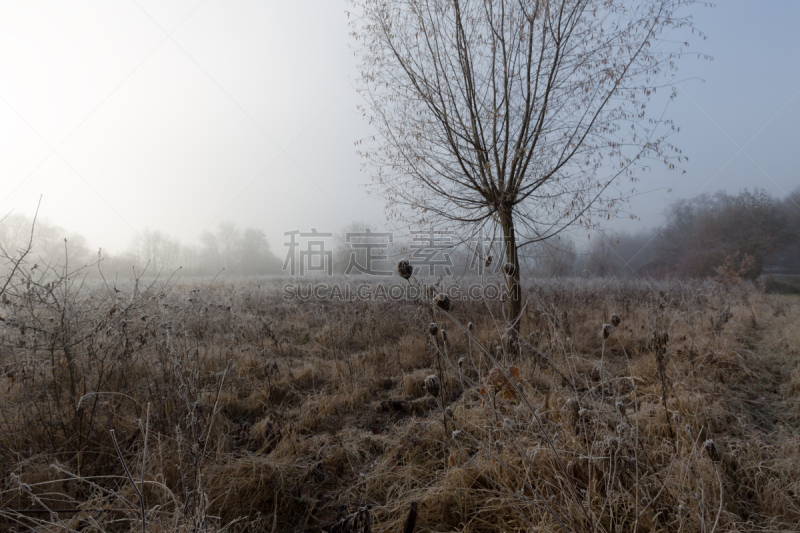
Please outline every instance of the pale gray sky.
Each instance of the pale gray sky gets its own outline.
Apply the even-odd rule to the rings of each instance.
[[[333,231],[354,220],[383,221],[383,205],[360,186],[368,181],[354,150],[354,141],[372,133],[355,108],[360,100],[350,84],[356,75],[356,61],[349,47],[347,5],[339,0],[286,2],[106,0],[58,2],[0,2],[0,212],[32,212],[41,193],[43,217],[86,236],[93,246],[121,252],[144,227],[161,229],[188,243],[216,219],[264,228],[276,252],[282,253],[283,232],[295,229]],[[686,60],[680,74],[705,79],[684,82],[670,113],[683,130],[674,140],[689,158],[684,175],[659,169],[642,177],[638,190],[660,190],[635,198],[630,209],[643,220],[637,225],[619,221],[612,226],[633,228],[657,225],[664,208],[672,200],[702,192],[760,186],[778,195],[800,184],[796,159],[800,152],[800,33],[794,28],[800,17],[800,1],[751,2],[722,0],[715,9],[697,9],[696,24],[710,36],[706,42],[696,41],[691,49],[713,55],[714,61]]]

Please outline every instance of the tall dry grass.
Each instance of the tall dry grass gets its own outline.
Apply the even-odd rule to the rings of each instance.
[[[402,531],[414,501],[417,531],[669,531],[792,530],[800,520],[800,463],[797,410],[800,394],[798,302],[745,285],[726,286],[704,281],[569,280],[532,282],[527,288],[521,340],[514,353],[508,353],[501,302],[456,302],[448,313],[425,301],[285,302],[279,280],[203,281],[175,280],[84,283],[81,270],[38,273],[26,267],[16,272],[0,303],[0,479],[0,527],[8,530],[139,531],[144,523],[147,531],[366,531]]]

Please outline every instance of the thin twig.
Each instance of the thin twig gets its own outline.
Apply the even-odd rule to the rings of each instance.
[[[113,428],[110,432],[117,454],[124,468],[126,474],[139,498],[141,507],[141,512],[142,532],[146,533],[146,517],[145,502],[143,494],[136,484],[126,464],[119,446]]]

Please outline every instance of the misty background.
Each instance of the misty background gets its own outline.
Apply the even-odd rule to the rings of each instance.
[[[334,271],[343,272],[347,265],[343,236],[366,226],[395,234],[388,264],[411,245],[410,231],[387,222],[382,201],[368,196],[354,142],[374,134],[356,107],[362,102],[351,83],[356,74],[345,1],[278,3],[131,0],[108,2],[3,2],[0,16],[0,245],[11,250],[25,242],[41,195],[35,252],[46,261],[62,261],[66,249],[72,261],[91,260],[103,249],[104,271],[129,273],[132,266],[152,272],[182,266],[186,274],[281,274],[287,250],[285,232],[318,230],[333,233]],[[690,48],[703,56],[685,61],[677,99],[668,105],[680,132],[671,139],[689,159],[680,170],[643,173],[628,207],[629,217],[608,221],[602,234],[569,233],[556,241],[527,250],[526,267],[546,275],[592,274],[597,275],[714,275],[728,260],[736,269],[797,271],[798,170],[800,103],[800,37],[793,26],[800,17],[800,3],[726,1],[711,9],[697,9],[695,22],[709,37]],[[464,249],[452,252],[463,272],[469,253]]]

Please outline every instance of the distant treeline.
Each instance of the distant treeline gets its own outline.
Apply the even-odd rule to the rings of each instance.
[[[239,228],[234,222],[221,222],[216,229],[203,232],[194,243],[186,244],[160,230],[146,229],[133,239],[127,250],[121,253],[109,254],[100,249],[90,249],[85,238],[46,221],[40,221],[36,223],[33,235],[33,249],[28,258],[29,263],[61,269],[66,265],[73,268],[98,262],[104,274],[119,274],[127,276],[134,273],[148,277],[160,274],[170,274],[180,268],[183,275],[213,276],[223,271],[236,275],[255,275],[280,274],[282,261],[272,252],[264,231],[257,228]],[[26,247],[31,237],[32,219],[23,215],[11,214],[0,221],[0,244],[6,255],[13,256]],[[87,275],[99,274],[98,269],[87,269]]]
[[[762,190],[745,190],[735,194],[719,193],[677,200],[668,207],[662,227],[636,233],[593,233],[584,248],[566,235],[535,244],[522,249],[521,265],[529,277],[586,276],[711,277],[727,275],[753,279],[764,273],[800,273],[800,192],[799,188],[781,200]],[[186,244],[162,231],[147,229],[134,238],[125,252],[112,254],[90,249],[85,238],[46,221],[37,221],[29,263],[59,268],[66,264],[75,267],[99,261],[104,274],[127,276],[133,272],[147,276],[170,274],[179,268],[184,276],[275,275],[290,274],[292,267],[310,258],[300,256],[312,248],[319,251],[312,260],[316,265],[329,260],[332,274],[364,275],[364,266],[377,273],[391,272],[399,258],[431,258],[436,278],[447,266],[453,276],[478,274],[490,254],[495,260],[487,272],[500,273],[502,252],[496,247],[475,256],[473,244],[463,244],[451,250],[444,246],[436,253],[411,235],[393,234],[390,244],[383,230],[372,228],[373,235],[366,235],[367,223],[353,223],[325,238],[325,246],[310,246],[307,238],[295,248],[287,248],[281,243],[280,258],[272,249],[263,230],[251,227],[241,228],[229,221],[218,224],[215,229],[203,232],[194,242]],[[13,256],[28,245],[33,220],[23,215],[11,214],[0,220],[0,254]],[[427,278],[428,268],[423,266],[416,274]],[[366,260],[368,254],[386,257],[382,260]],[[290,249],[295,250],[292,259],[286,257]]]
[[[658,277],[669,275],[680,277],[714,277],[726,274],[753,279],[764,273],[800,273],[800,187],[781,200],[762,190],[745,190],[735,194],[719,193],[678,200],[667,209],[664,224],[659,228],[634,234],[623,233],[613,236],[597,236],[590,246],[585,261],[585,269],[594,275],[644,275]]]

